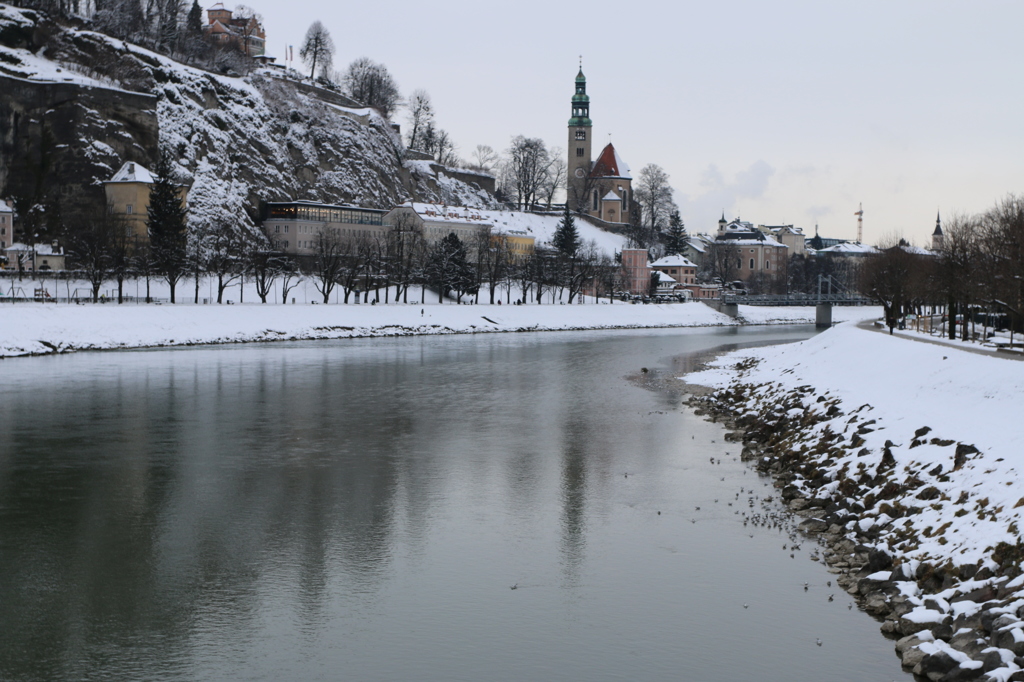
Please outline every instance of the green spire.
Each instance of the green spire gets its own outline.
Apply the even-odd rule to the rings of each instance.
[[[581,67],[575,80],[575,92],[571,100],[572,104],[572,116],[569,121],[569,127],[588,127],[592,126],[592,122],[589,116],[589,97],[586,93],[586,79]]]

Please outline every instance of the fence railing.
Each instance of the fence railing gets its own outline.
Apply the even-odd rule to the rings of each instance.
[[[730,293],[722,293],[722,300],[726,303],[731,303],[761,306],[806,306],[827,303],[835,305],[853,306],[858,305],[872,305],[873,301],[869,298],[853,294],[805,294],[801,293],[787,294],[764,294],[750,295]]]

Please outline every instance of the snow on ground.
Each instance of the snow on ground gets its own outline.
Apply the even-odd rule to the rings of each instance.
[[[337,338],[386,335],[468,333],[586,329],[721,326],[738,322],[700,303],[649,305],[634,305],[620,302],[578,305],[532,304],[520,306],[436,304],[436,296],[427,291],[427,304],[420,304],[418,288],[409,296],[410,304],[290,305],[249,303],[232,305],[58,304],[17,303],[0,306],[0,357],[78,350],[302,339]],[[781,315],[758,309],[765,323],[813,323],[814,308],[788,309]],[[191,290],[186,286],[183,295],[191,300]],[[246,294],[248,302],[257,300],[252,292]],[[869,309],[858,309],[862,316]]]
[[[919,485],[936,487],[940,494],[932,505],[907,495],[919,513],[895,520],[878,517],[877,522],[910,539],[889,546],[905,558],[938,562],[950,559],[955,566],[990,561],[991,550],[1000,542],[1017,543],[1024,510],[1024,432],[1019,421],[1024,398],[1024,364],[860,329],[850,322],[801,343],[734,352],[718,359],[711,369],[685,377],[688,382],[722,389],[736,381],[757,386],[753,393],[768,402],[774,394],[810,385],[815,390],[804,399],[806,411],[823,410],[816,396],[838,397],[842,415],[812,427],[819,436],[826,429],[851,437],[851,414],[866,405],[862,418],[877,420],[873,431],[859,435],[866,441],[827,464],[834,476],[846,467],[855,472],[861,464],[874,471],[889,440],[896,471],[905,483],[915,476]],[[953,472],[955,442],[974,445],[981,453],[970,456],[960,469]],[[760,361],[748,370],[737,369],[736,364],[750,358]],[[915,441],[915,432],[925,426],[932,430]],[[940,463],[944,471],[930,473]]]

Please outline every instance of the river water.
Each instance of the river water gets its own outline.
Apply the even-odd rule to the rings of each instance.
[[[909,679],[875,621],[855,608],[821,565],[808,559],[809,540],[791,559],[784,531],[742,523],[742,513],[759,512],[772,487],[738,459],[738,446],[723,441],[723,430],[682,408],[680,396],[626,380],[643,368],[671,375],[686,371],[698,355],[721,345],[793,341],[814,333],[807,327],[519,334],[357,340],[67,355],[4,361],[0,399],[0,680],[677,680],[727,682]]]

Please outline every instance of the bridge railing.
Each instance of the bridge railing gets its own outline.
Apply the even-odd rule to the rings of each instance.
[[[828,303],[835,305],[873,305],[873,300],[862,296],[853,294],[805,294],[801,293],[785,294],[770,294],[742,295],[723,293],[722,298],[723,302],[740,304],[766,306],[807,306]]]

